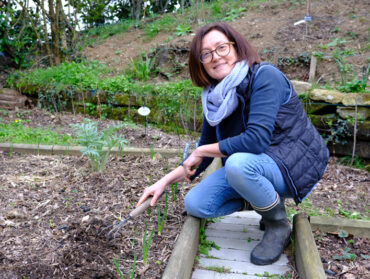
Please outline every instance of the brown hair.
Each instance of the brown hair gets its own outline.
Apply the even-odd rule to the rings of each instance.
[[[197,33],[193,39],[191,44],[189,56],[189,70],[192,81],[194,85],[201,87],[206,87],[212,84],[217,83],[217,81],[209,76],[205,70],[202,63],[200,61],[200,56],[202,48],[202,41],[205,35],[211,31],[216,30],[221,32],[228,38],[230,42],[234,42],[234,46],[238,57],[238,61],[247,60],[249,67],[255,63],[260,63],[261,61],[260,57],[251,45],[243,36],[230,26],[228,24],[220,22],[209,24],[201,28]]]

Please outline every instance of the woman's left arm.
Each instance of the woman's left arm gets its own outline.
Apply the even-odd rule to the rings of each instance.
[[[272,135],[274,130],[274,126],[277,114],[282,104],[289,99],[291,88],[290,84],[279,70],[272,66],[264,66],[257,74],[253,82],[248,118],[247,128],[244,132],[237,136],[227,138],[219,142],[219,146],[221,153],[228,155],[238,152],[247,152],[256,154],[263,153],[270,144]]]

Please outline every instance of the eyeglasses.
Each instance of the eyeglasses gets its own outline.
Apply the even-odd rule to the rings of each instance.
[[[216,54],[222,57],[227,56],[230,52],[230,45],[232,45],[235,43],[233,42],[226,42],[228,43],[223,43],[219,45],[213,50],[209,51],[210,50],[206,50],[200,54],[200,62],[204,64],[206,63],[210,63],[213,59],[213,52],[214,52],[218,53]]]

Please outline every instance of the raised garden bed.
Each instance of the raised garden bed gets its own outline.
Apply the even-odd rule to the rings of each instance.
[[[0,278],[120,278],[112,259],[117,260],[122,271],[126,276],[133,267],[134,257],[136,252],[136,265],[135,278],[160,278],[165,268],[184,219],[183,214],[183,197],[187,187],[179,187],[176,202],[172,201],[171,191],[168,192],[168,201],[167,220],[159,237],[158,233],[157,214],[153,207],[150,216],[144,214],[123,227],[114,241],[106,242],[106,233],[99,234],[103,228],[111,224],[118,219],[125,218],[140,196],[144,188],[158,179],[171,168],[175,167],[179,160],[177,156],[171,159],[159,159],[148,156],[134,156],[112,157],[104,173],[91,173],[87,159],[75,156],[56,155],[52,156],[20,154],[0,151],[0,164],[2,169],[0,189],[0,232],[2,239],[0,246]],[[147,258],[147,264],[143,264],[143,236],[145,232],[145,222],[147,222],[147,241],[150,233],[154,231]],[[160,208],[162,215],[164,212],[164,202],[162,202]]]

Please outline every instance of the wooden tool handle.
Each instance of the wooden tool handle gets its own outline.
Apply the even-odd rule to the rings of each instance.
[[[135,218],[136,217],[142,213],[148,208],[150,207],[150,203],[153,197],[150,197],[144,201],[141,205],[133,210],[129,213],[129,216],[131,216],[131,218]],[[158,199],[157,202],[161,200],[161,199],[164,195],[164,191]]]
[[[139,215],[145,211],[146,209],[150,207],[150,203],[152,199],[152,197],[149,198],[142,203],[141,205],[130,212],[129,215],[130,216],[133,218],[137,217]]]

